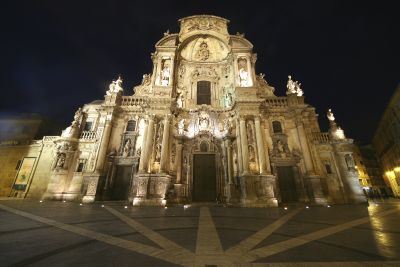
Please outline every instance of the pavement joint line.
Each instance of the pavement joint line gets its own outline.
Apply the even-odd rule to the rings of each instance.
[[[252,262],[256,260],[277,254],[288,250],[305,244],[325,237],[354,227],[358,225],[366,223],[370,221],[370,216],[365,217],[353,220],[334,226],[319,230],[287,240],[276,243],[252,250],[247,253],[243,256],[243,260],[248,262]],[[388,210],[375,214],[375,216],[386,216],[399,211],[396,207],[395,209]]]
[[[281,217],[265,227],[243,240],[238,244],[232,247],[225,251],[226,254],[234,255],[238,255],[238,254],[242,255],[246,253],[252,249],[264,240],[280,227],[287,222],[294,216],[300,212],[304,208],[298,208]]]
[[[195,256],[192,252],[178,245],[174,242],[168,239],[156,232],[140,223],[129,217],[110,207],[105,206],[104,208],[109,212],[141,234],[149,239],[161,247],[173,256],[175,254],[180,254],[179,256],[183,256],[187,258],[187,260]]]
[[[173,255],[169,255],[167,251],[156,248],[133,241],[127,240],[109,235],[97,232],[83,228],[67,224],[35,215],[27,212],[16,209],[0,204],[0,208],[7,211],[21,216],[36,221],[70,232],[106,243],[107,244],[115,246],[152,257],[153,257],[173,263],[178,264],[182,264],[181,260]]]
[[[208,207],[200,207],[199,223],[197,235],[196,250],[196,255],[209,255],[222,254],[224,253],[222,247],[217,231]]]

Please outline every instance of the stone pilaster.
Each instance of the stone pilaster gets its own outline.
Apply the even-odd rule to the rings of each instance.
[[[144,150],[142,153],[140,162],[139,167],[139,172],[147,172],[148,170],[149,158],[150,160],[152,143],[154,132],[154,116],[149,116],[148,120],[147,131],[145,129],[144,142]]]
[[[238,166],[238,174],[236,175],[240,175],[243,171],[243,167],[242,152],[241,146],[240,129],[240,124],[239,120],[237,120],[236,125],[236,135],[237,153],[237,158],[236,158]]]
[[[240,138],[242,154],[243,166],[243,173],[244,175],[249,173],[249,166],[248,149],[248,145],[246,129],[245,121],[243,117],[241,117],[240,120]]]
[[[169,139],[170,125],[170,116],[169,114],[165,116],[164,123],[163,136],[161,150],[160,169],[160,173],[165,173],[167,172],[166,167],[168,160]]]
[[[176,157],[175,162],[176,168],[176,184],[181,184],[182,172],[182,149],[183,147],[182,140],[178,139],[177,141],[176,152]]]
[[[307,175],[315,175],[315,173],[311,156],[311,152],[309,148],[305,131],[302,122],[299,122],[297,125],[297,130],[301,147],[303,153],[304,161],[306,169]]]
[[[145,163],[146,146],[147,138],[148,126],[148,122],[145,126],[143,133],[142,140],[141,153],[140,157],[139,168],[138,172],[141,173],[147,172],[146,171],[145,166],[144,162]]]
[[[106,116],[105,121],[104,129],[101,140],[99,142],[101,145],[99,149],[95,170],[95,171],[99,173],[102,171],[106,157],[106,154],[110,138],[112,122],[111,123],[112,118],[112,114],[107,114],[109,115],[104,115]]]
[[[261,129],[260,120],[259,116],[256,116],[255,119],[255,125],[256,139],[259,162],[259,166],[260,174],[265,174],[267,173],[265,161],[265,155],[264,142],[262,137],[262,133]]]

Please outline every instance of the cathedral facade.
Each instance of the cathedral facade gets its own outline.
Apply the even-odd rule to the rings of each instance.
[[[218,202],[241,206],[256,207],[276,206],[281,203],[300,202],[323,204],[332,203],[360,203],[366,200],[360,187],[352,156],[352,140],[345,137],[343,130],[338,127],[330,109],[327,115],[330,125],[329,133],[320,131],[315,108],[305,103],[301,85],[289,76],[286,96],[276,96],[273,89],[265,79],[264,74],[256,74],[255,67],[257,56],[253,51],[253,45],[240,34],[232,35],[228,33],[228,20],[216,16],[200,15],[180,19],[180,33],[164,33],[164,37],[155,44],[155,52],[150,56],[153,63],[153,73],[143,75],[143,81],[130,92],[124,91],[123,81],[121,77],[111,83],[103,99],[85,105],[76,112],[72,124],[62,132],[61,136],[47,136],[33,145],[42,147],[41,154],[37,156],[28,186],[24,188],[23,196],[34,196],[46,199],[71,200],[90,202],[97,200],[128,200],[134,205],[160,205],[197,202]],[[12,195],[18,196],[18,188],[14,186]]]

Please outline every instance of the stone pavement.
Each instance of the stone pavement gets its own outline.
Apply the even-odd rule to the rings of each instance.
[[[0,200],[0,266],[200,266],[204,267],[219,266],[400,266],[400,200],[370,202],[368,207],[364,205],[310,206],[299,205],[276,208],[236,208],[207,204],[166,207],[133,207],[123,202],[98,202],[86,205],[73,202],[55,202],[24,200]]]

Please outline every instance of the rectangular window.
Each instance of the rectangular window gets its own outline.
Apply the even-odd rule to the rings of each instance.
[[[87,131],[91,131],[92,129],[93,122],[89,121],[88,120],[85,124],[84,129],[82,130]]]
[[[211,82],[207,81],[198,81],[197,84],[197,105],[203,105],[201,104],[211,105]]]
[[[84,167],[84,163],[82,162],[81,161],[78,165],[77,170],[77,172],[82,172]]]

